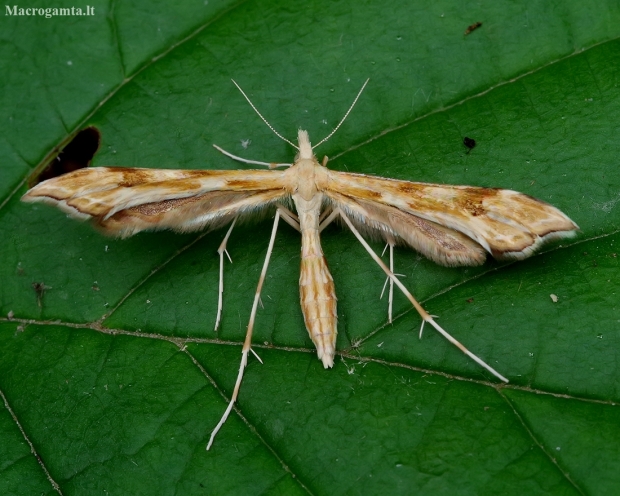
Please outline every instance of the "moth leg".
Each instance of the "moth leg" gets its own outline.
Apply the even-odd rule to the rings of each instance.
[[[395,275],[385,264],[364,239],[343,211],[339,209],[335,209],[339,214],[365,249],[375,261],[398,287],[409,300],[425,322],[427,322],[431,325],[443,336],[450,342],[459,348],[466,355],[504,382],[508,382],[508,380],[489,365],[471,352],[462,344],[454,338],[440,326],[435,321],[431,315],[427,313],[424,309]]]
[[[380,298],[381,299],[385,290],[386,286],[389,280],[388,308],[388,322],[392,323],[393,296],[394,285],[393,280],[388,276],[382,290]],[[387,238],[387,243],[386,248],[390,247],[389,248],[389,252],[390,264],[389,268],[392,273],[394,272],[394,262],[393,258],[395,241],[393,237],[389,234],[386,234]]]
[[[325,219],[328,215],[332,213],[333,209],[332,207],[328,207],[322,212],[319,218],[319,224],[321,224]]]
[[[424,326],[425,322],[423,319],[422,321],[419,333],[419,339],[422,339]],[[440,318],[439,317],[435,315],[431,315],[431,317],[438,318]]]
[[[232,154],[226,151],[220,147],[214,144],[213,146],[220,152],[234,160],[244,163],[249,164],[256,165],[260,165],[268,167],[270,169],[281,167],[289,167],[293,164],[285,163],[273,163],[275,162],[270,163],[264,162],[245,159],[241,157]]]
[[[299,232],[301,232],[301,230],[298,218],[295,214],[288,209],[282,206],[278,206],[278,210],[282,219]]]
[[[209,450],[217,433],[223,425],[228,417],[238,396],[239,391],[243,376],[244,370],[247,364],[248,354],[251,351],[255,354],[251,348],[251,342],[253,329],[260,295],[267,271],[275,240],[278,225],[281,214],[279,208],[276,213],[266,256],[257,287],[242,351],[242,357],[238,374],[231,399],[221,419],[212,432],[206,449]]]
[[[224,262],[224,252],[232,264],[232,261],[230,256],[226,249],[226,245],[237,220],[236,216],[231,225],[217,251],[218,251],[220,259],[219,284],[218,305],[215,327],[214,331],[217,331],[220,322],[223,305],[223,288],[224,280],[223,282]]]
[[[320,222],[319,229],[319,233],[320,233],[340,215],[340,213],[339,209],[335,209],[323,220]]]

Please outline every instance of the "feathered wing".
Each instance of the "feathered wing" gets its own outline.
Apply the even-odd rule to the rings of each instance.
[[[183,232],[199,230],[207,226],[216,227],[224,224],[236,216],[253,213],[288,195],[283,179],[283,172],[274,170],[217,171],[203,170],[175,170],[132,168],[97,167],[86,168],[45,181],[32,188],[22,197],[22,201],[33,202],[39,201],[55,205],[74,218],[91,221],[107,234],[126,237],[144,230],[172,229]]]
[[[509,190],[464,186],[455,186],[403,181],[329,170],[328,186],[324,192],[336,206],[340,207],[362,231],[372,232],[386,238],[392,237],[412,247],[439,264],[450,266],[483,264],[486,257],[485,252],[491,253],[496,259],[523,259],[530,255],[547,240],[573,236],[578,226],[557,208],[527,195]]]

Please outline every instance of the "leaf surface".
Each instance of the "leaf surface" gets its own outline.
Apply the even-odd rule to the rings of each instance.
[[[616,2],[599,2],[595,9],[580,2],[546,3],[483,2],[466,8],[459,2],[365,2],[352,8],[350,3],[313,1],[297,5],[268,0],[256,2],[204,2],[95,4],[94,17],[3,17],[0,194],[0,391],[5,406],[0,415],[0,494],[412,494],[613,494],[620,485],[616,462],[620,458],[618,269],[620,178],[617,167],[620,124],[620,10]],[[284,224],[278,233],[254,333],[254,348],[265,364],[250,359],[237,407],[207,453],[204,447],[232,392],[251,305],[271,230],[270,215],[234,229],[228,245],[222,327],[214,333],[219,262],[217,250],[225,231],[187,235],[148,232],[126,240],[110,239],[46,206],[20,203],[28,177],[78,131],[90,124],[102,132],[102,144],[93,165],[232,170],[241,167],[211,148],[214,143],[235,154],[262,161],[292,161],[294,152],[262,123],[229,80],[234,77],[277,131],[292,139],[300,126],[318,143],[337,124],[367,76],[372,81],[342,128],[316,154],[330,156],[330,168],[419,181],[499,187],[521,191],[558,206],[582,228],[577,237],[520,263],[456,269],[439,267],[408,250],[396,249],[396,272],[442,326],[511,380],[503,386],[427,327],[419,340],[420,319],[402,295],[395,295],[395,322],[387,323],[387,301],[378,299],[385,278],[352,235],[335,224],[322,233],[322,241],[338,294],[338,355],[334,369],[325,371],[304,328],[298,297],[299,235]],[[477,145],[468,154],[462,138],[475,138]],[[464,30],[478,20],[483,25],[465,37]]]

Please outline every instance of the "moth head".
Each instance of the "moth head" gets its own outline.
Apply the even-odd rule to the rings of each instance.
[[[300,129],[298,131],[298,138],[299,152],[297,156],[298,159],[313,159],[314,156],[308,133],[307,131]]]

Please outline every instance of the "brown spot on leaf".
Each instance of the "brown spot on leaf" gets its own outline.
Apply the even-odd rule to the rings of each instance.
[[[45,283],[41,282],[33,282],[32,285],[37,297],[37,303],[40,308],[42,307],[43,299],[44,294],[46,290],[53,289],[50,287],[45,285]]]
[[[464,137],[463,139],[463,143],[466,148],[468,148],[467,155],[476,145],[476,141],[473,139],[468,137]]]
[[[478,21],[468,26],[464,33],[465,36],[469,35],[472,32],[476,30],[482,26],[482,22]]]

